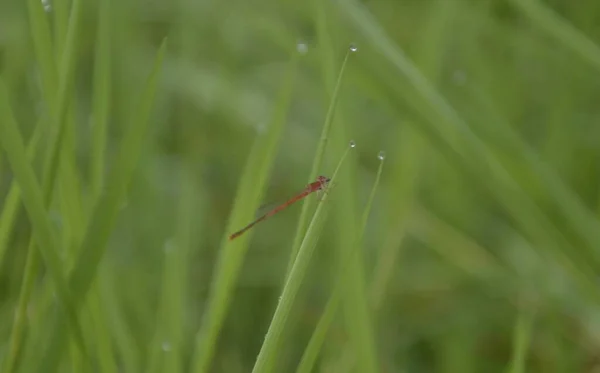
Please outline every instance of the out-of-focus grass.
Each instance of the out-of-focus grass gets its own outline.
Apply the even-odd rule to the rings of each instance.
[[[0,368],[13,372],[232,372],[296,370],[334,291],[340,302],[317,352],[314,372],[525,372],[581,372],[597,370],[600,250],[600,131],[596,125],[600,34],[596,28],[599,6],[594,1],[486,0],[284,2],[271,0],[225,2],[69,1],[46,2],[9,0],[0,2],[0,73],[6,94],[0,97],[0,336]],[[308,238],[317,245],[311,260],[299,263],[307,275],[284,281],[306,228],[297,222],[304,207],[306,222],[314,214],[316,196],[257,226],[238,242],[228,243],[225,237],[252,219],[254,209],[265,201],[281,200],[302,189],[312,174],[330,175],[350,139],[358,143],[324,202],[328,212],[322,231]],[[363,235],[360,222],[378,169],[376,154],[385,149],[386,163]],[[335,107],[327,115],[342,61],[351,42],[360,49],[347,60]],[[155,62],[165,36],[169,38],[162,65]],[[360,254],[347,266],[347,260],[362,234]],[[322,143],[324,159],[316,170],[312,165]],[[298,40],[309,46],[305,55],[295,51]],[[267,360],[255,364],[263,343]],[[271,326],[282,290],[286,296]],[[332,125],[321,142],[323,123]]]

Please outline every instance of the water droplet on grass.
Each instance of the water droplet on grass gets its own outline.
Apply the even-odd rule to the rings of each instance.
[[[168,352],[171,351],[171,346],[169,342],[167,341],[166,341],[162,343],[161,347],[164,352]]]
[[[307,43],[303,42],[304,41],[299,41],[296,46],[297,52],[304,55],[305,54],[308,52],[308,47]]]
[[[50,12],[52,9],[52,7],[49,0],[42,0],[41,2],[45,11],[48,12]]]
[[[358,50],[358,46],[357,48],[356,44],[352,43],[351,45],[350,43],[349,50],[352,52],[357,52]]]
[[[356,144],[354,140],[350,141],[349,145],[351,148],[355,148],[356,146]]]
[[[378,155],[378,159],[383,161],[385,159],[385,155],[386,156],[384,151],[382,151],[384,150],[380,151]]]

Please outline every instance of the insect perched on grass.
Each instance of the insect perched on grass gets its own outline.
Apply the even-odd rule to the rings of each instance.
[[[279,205],[258,218],[240,230],[234,233],[229,236],[229,240],[232,240],[240,236],[255,225],[260,222],[265,220],[270,217],[283,210],[294,203],[306,197],[312,193],[322,190],[327,187],[330,179],[324,176],[318,176],[317,180],[307,185],[303,191],[292,197],[285,202]]]

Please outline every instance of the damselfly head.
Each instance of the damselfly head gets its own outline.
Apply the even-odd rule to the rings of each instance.
[[[330,181],[330,178],[328,178],[324,176],[319,176],[318,175],[317,180],[322,186],[322,187],[326,187]]]

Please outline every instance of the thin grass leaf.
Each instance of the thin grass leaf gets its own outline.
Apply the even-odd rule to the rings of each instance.
[[[8,373],[16,372],[19,357],[21,352],[25,329],[27,322],[27,309],[39,268],[39,253],[36,251],[35,240],[31,239],[28,244],[26,263],[24,271],[24,277],[21,286],[18,304],[16,310],[10,338],[8,355],[4,359],[3,372]]]
[[[597,70],[600,70],[600,48],[596,43],[559,15],[548,6],[537,0],[510,0],[511,3],[530,19],[535,26],[548,35],[554,38],[566,48],[571,50],[577,55],[587,62]]]
[[[106,316],[110,335],[114,338],[115,352],[118,352],[120,359],[120,366],[123,372],[133,373],[142,372],[142,362],[141,355],[132,332],[130,323],[126,320],[123,309],[123,304],[119,300],[114,290],[118,285],[118,280],[110,277],[110,274],[100,272],[98,282],[98,289],[102,300],[101,309]]]
[[[189,253],[192,246],[191,240],[194,230],[198,224],[196,197],[198,191],[196,185],[192,182],[190,166],[186,164],[179,177],[181,185],[179,203],[177,209],[177,226],[175,235],[164,243],[164,265],[162,282],[161,297],[154,337],[149,348],[150,354],[148,372],[182,372],[183,360],[183,333],[184,329],[182,317],[186,302],[185,297],[186,288],[185,284],[188,274]]]
[[[340,90],[342,83],[344,74],[349,57],[351,53],[351,48],[349,48],[346,53],[339,71],[333,91],[323,126],[320,139],[310,173],[309,178],[309,183],[315,181],[321,169],[324,155],[335,113]],[[298,222],[286,273],[289,274],[294,263],[308,223],[309,213],[313,208],[315,204],[314,199],[308,198],[302,204],[301,213]]]
[[[91,181],[92,195],[98,198],[104,184],[104,178],[105,166],[104,162],[106,146],[108,121],[110,113],[110,104],[111,78],[110,60],[111,18],[112,13],[111,6],[111,0],[103,0],[100,4],[100,9],[98,19],[98,26],[94,66],[94,83],[92,120],[93,132],[92,154],[90,172],[91,170]]]
[[[526,361],[527,353],[529,349],[533,331],[534,317],[533,313],[529,310],[521,310],[515,323],[512,356],[508,369],[505,371],[508,373],[522,373],[526,372]]]
[[[364,270],[361,256],[352,256],[351,267],[348,271],[348,277],[345,283],[344,311],[345,327],[350,336],[359,364],[359,370],[366,373],[379,371],[371,323],[368,313]],[[337,232],[344,232],[344,234],[338,234],[337,247],[340,257],[345,257],[348,250],[353,252],[353,246],[357,244],[359,225],[355,218],[359,213],[355,203],[356,196],[355,179],[353,175],[356,166],[352,165],[340,176],[341,184],[339,192],[340,199],[346,202],[335,205]],[[323,79],[329,94],[333,95],[335,90],[332,84],[335,80],[336,55],[331,52],[336,50],[336,44],[330,29],[337,24],[331,19],[334,12],[328,12],[328,3],[316,2],[318,40],[321,46]],[[339,125],[334,127],[333,145],[339,150],[347,140],[346,126]],[[338,111],[335,118],[338,122],[348,124],[349,122],[342,118],[342,112]],[[348,49],[348,53],[357,52],[358,48],[352,43]]]
[[[2,210],[0,214],[0,264],[3,263],[10,236],[14,226],[21,200],[21,196],[17,181],[12,181],[8,194],[5,198]],[[27,147],[27,155],[30,162],[34,159],[41,139],[43,130],[44,130],[42,120],[36,126],[33,134]]]
[[[70,104],[72,87],[74,78],[77,54],[77,44],[82,16],[82,8],[79,0],[74,0],[72,6],[65,39],[65,51],[62,57],[57,81],[56,67],[52,53],[52,43],[48,37],[49,33],[46,17],[43,10],[43,4],[29,1],[28,5],[38,63],[42,71],[43,91],[45,99],[51,115],[49,143],[43,169],[43,198],[44,206],[49,206],[54,186],[58,168],[60,164],[66,125],[66,118]],[[58,283],[58,288],[59,295],[69,317],[68,324],[75,333],[75,344],[84,355],[83,359],[88,360],[83,339],[82,333],[72,301],[66,293],[66,283]],[[67,272],[59,267],[58,251],[50,252],[41,251],[46,265],[50,269],[55,281],[64,281],[61,276]],[[30,272],[24,274],[22,296],[29,296],[30,292],[29,288],[36,273]],[[36,258],[28,258],[32,265],[28,266],[28,270],[36,270]],[[19,303],[24,307],[28,302],[28,298],[22,298]],[[34,245],[33,237],[28,248],[33,249]],[[62,333],[63,338],[69,337],[67,333]],[[30,255],[37,255],[35,251],[31,251]],[[20,333],[22,328],[14,329]],[[16,336],[15,340],[21,339]]]
[[[167,294],[165,307],[166,339],[170,346],[170,350],[165,358],[164,371],[173,372],[182,372],[185,341],[184,328],[184,321],[181,316],[184,312],[187,303],[185,295],[187,290],[186,281],[189,271],[188,267],[190,250],[193,244],[192,238],[198,221],[196,200],[197,188],[192,181],[190,170],[185,170],[182,179],[182,191],[178,214],[178,230],[176,234],[177,243],[176,250],[172,258],[167,264],[166,283]]]
[[[152,70],[142,94],[139,107],[130,126],[125,134],[118,154],[115,160],[115,165],[109,176],[110,183],[96,205],[79,250],[75,266],[69,277],[69,288],[76,302],[75,306],[80,307],[95,277],[99,263],[103,255],[122,202],[126,194],[128,186],[138,161],[149,124],[163,59],[167,44],[165,38],[159,50]],[[59,313],[56,317],[53,324],[54,330],[51,342],[44,358],[40,360],[40,368],[53,373],[57,368],[66,342],[58,330],[66,315]]]
[[[75,334],[76,342],[81,351],[85,354],[85,346],[83,342],[82,332],[78,322],[74,306],[74,301],[63,276],[65,272],[58,254],[59,246],[46,209],[43,194],[27,158],[27,153],[9,104],[9,97],[3,80],[0,76],[0,113],[3,117],[0,126],[0,142],[5,152],[22,194],[23,203],[31,221],[35,237],[41,254],[55,284],[59,299],[69,317],[69,326]]]
[[[360,216],[356,203],[356,184],[354,175],[357,166],[353,164],[348,168],[348,172],[341,175],[344,184],[340,185],[339,198],[345,202],[336,204],[336,231],[339,232],[337,239],[337,251],[340,258],[349,258],[349,267],[347,271],[342,271],[345,277],[342,286],[342,297],[344,328],[349,337],[347,353],[352,355],[357,364],[359,371],[375,373],[380,371],[375,342],[372,329],[373,327],[366,295],[366,279],[363,255],[356,247],[359,243],[360,220],[355,217]],[[344,136],[340,128],[341,134],[337,134],[339,144]],[[337,265],[344,265],[343,261]],[[350,368],[342,370],[347,372]],[[354,253],[348,256],[348,252]],[[340,362],[333,366],[339,366]]]
[[[318,355],[326,339],[329,328],[333,322],[340,302],[342,297],[344,283],[346,278],[346,273],[350,267],[351,256],[356,254],[363,239],[372,205],[380,180],[383,168],[385,155],[381,155],[380,163],[373,186],[370,193],[361,221],[361,228],[358,237],[358,243],[347,253],[347,257],[343,259],[343,263],[340,267],[340,271],[336,277],[332,291],[324,310],[304,352],[299,365],[296,371],[298,373],[309,373],[313,371]]]
[[[599,252],[592,248],[598,241],[600,229],[591,229],[598,224],[580,204],[568,205],[564,201],[560,201],[562,211],[570,221],[571,227],[577,230],[585,244],[587,254],[594,259],[591,263],[588,259],[576,256],[578,251],[574,249],[548,217],[522,189],[511,175],[482,140],[478,138],[456,111],[427,80],[390,39],[366,10],[352,1],[340,1],[340,7],[358,28],[383,54],[391,62],[401,75],[408,79],[415,91],[432,110],[429,119],[435,126],[435,132],[445,141],[441,145],[457,157],[463,172],[467,172],[484,184],[490,192],[533,240],[540,246],[550,250],[577,279],[581,288],[595,299],[600,300],[599,294],[592,290],[595,276],[593,267],[600,263]],[[532,169],[531,174],[548,174],[546,169],[538,170]],[[487,178],[475,177],[484,174],[493,176]],[[543,184],[547,188],[553,188],[558,186]],[[554,195],[556,200],[560,199],[560,195]],[[575,201],[570,197],[569,202]],[[578,225],[578,221],[585,224]]]
[[[306,274],[313,253],[318,241],[319,237],[318,233],[325,222],[323,214],[325,204],[328,198],[330,192],[328,188],[321,199],[310,223],[301,245],[295,262],[283,288],[278,304],[269,327],[264,341],[252,371],[254,373],[267,373],[272,371],[275,364],[275,359],[278,355],[278,351],[281,347],[280,340],[288,317],[291,311],[294,301]],[[330,180],[330,184],[333,185],[337,179],[340,168],[348,153],[354,146],[349,146],[342,156]]]
[[[99,372],[106,373],[116,373],[120,371],[114,354],[111,331],[108,325],[108,318],[105,314],[103,304],[107,301],[101,295],[100,288],[97,282],[95,282],[89,296],[86,308],[89,312],[91,328],[87,335],[92,334],[96,343],[96,348],[98,359]]]
[[[72,7],[71,0],[59,0],[51,2],[52,10],[49,14],[52,18],[53,32],[55,43],[55,55],[60,56],[63,54],[68,32],[67,27],[70,15],[70,7]],[[61,59],[56,59],[59,64]]]
[[[127,189],[141,153],[145,137],[151,122],[150,118],[153,107],[163,60],[167,45],[166,39],[164,39],[158,51],[155,62],[141,97],[140,104],[131,124],[124,136],[117,156],[115,160],[115,165],[109,176],[110,183],[96,205],[89,225],[79,251],[77,263],[69,279],[70,287],[78,297],[83,297],[89,288],[97,270],[98,265],[103,255],[123,199],[127,193]]]
[[[111,0],[102,0],[99,5],[97,35],[94,64],[92,114],[92,120],[93,136],[90,167],[91,201],[91,206],[100,198],[104,184],[105,160],[105,155],[110,107],[111,74],[110,63],[111,15],[112,17]],[[90,311],[94,332],[96,336],[100,370],[107,373],[117,372],[117,363],[114,356],[112,338],[110,333],[111,329],[108,325],[109,318],[105,316],[102,304],[110,301],[103,298],[99,282],[94,282],[92,293],[89,298],[87,307]]]
[[[405,235],[406,227],[406,222],[410,216],[419,183],[420,166],[423,162],[423,154],[426,154],[426,148],[422,138],[408,126],[404,126],[396,135],[399,152],[395,157],[398,161],[395,170],[390,171],[390,184],[387,195],[380,197],[388,202],[385,219],[389,224],[382,229],[387,233],[383,247],[380,252],[373,272],[373,277],[370,281],[369,293],[371,308],[374,312],[378,310],[385,298],[386,290],[390,280],[397,271],[396,264]]]
[[[278,144],[288,112],[297,70],[297,56],[294,55],[279,97],[271,123],[265,134],[257,139],[248,160],[236,194],[235,204],[231,215],[226,234],[228,235],[251,219],[260,203],[270,169],[275,157]],[[252,232],[248,233],[232,242],[224,242],[216,272],[213,277],[207,308],[204,312],[201,328],[196,337],[195,351],[192,364],[192,373],[203,373],[208,371],[210,366],[219,333],[231,299],[231,293],[239,272]]]
[[[28,0],[27,4],[29,19],[29,23],[33,40],[34,48],[42,82],[42,89],[46,104],[51,114],[54,115],[55,105],[55,96],[58,89],[58,74],[53,51],[52,34],[48,23],[47,14],[41,1],[33,0]]]

